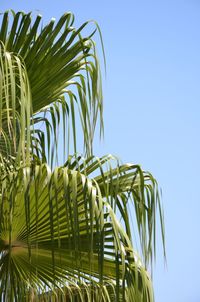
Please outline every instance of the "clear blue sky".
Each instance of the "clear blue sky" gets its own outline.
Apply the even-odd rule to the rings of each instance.
[[[157,258],[157,263],[154,270],[154,283],[156,298],[156,302],[200,302],[199,276],[200,262],[200,198],[199,194],[200,152],[200,0],[182,0],[142,1],[126,0],[122,1],[62,0],[53,1],[41,0],[18,1],[2,0],[0,6],[0,11],[10,8],[17,10],[40,11],[47,20],[53,16],[57,18],[65,11],[71,11],[75,13],[77,26],[87,19],[93,19],[97,20],[102,30],[107,60],[107,77],[104,85],[105,107],[105,143],[95,144],[96,155],[111,153],[118,155],[124,161],[140,163],[144,169],[151,171],[157,179],[163,191],[163,200],[165,212],[168,268],[164,267],[163,261],[159,247]]]

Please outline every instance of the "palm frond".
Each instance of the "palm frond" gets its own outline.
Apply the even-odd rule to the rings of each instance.
[[[13,156],[19,164],[20,159],[26,164],[28,164],[30,159],[30,148],[31,144],[30,139],[30,134],[31,120],[30,118],[32,110],[31,105],[31,96],[29,84],[25,66],[21,60],[15,54],[8,52],[2,42],[0,40],[0,144],[1,150],[0,151],[1,162],[5,162],[12,161]],[[19,111],[15,109],[19,107]]]
[[[40,30],[41,18],[39,14],[32,23],[31,13],[26,14],[22,12],[15,13],[5,12],[2,19],[0,39],[7,53],[14,53],[18,60],[24,62],[31,91],[32,99],[32,123],[38,123],[38,115],[43,117],[50,111],[52,119],[57,122],[57,112],[51,108],[59,107],[59,111],[63,118],[63,130],[70,123],[73,134],[74,148],[76,153],[76,117],[80,116],[80,122],[83,132],[85,150],[89,155],[92,151],[92,143],[98,115],[100,119],[100,129],[103,130],[101,78],[99,64],[95,49],[95,45],[92,38],[97,28],[88,35],[84,35],[84,31],[90,22],[86,22],[77,29],[73,26],[74,22],[74,16],[70,13],[64,14],[56,24],[54,18],[44,27]],[[52,124],[55,128],[53,132],[56,133],[60,123],[56,123]],[[19,102],[14,109],[19,113],[21,109]],[[41,137],[36,135],[39,143]],[[62,133],[68,134],[66,130]],[[12,82],[12,87],[16,84]],[[69,118],[69,122],[65,123]],[[43,143],[38,148],[40,149]]]
[[[105,157],[95,161],[80,171],[80,165],[78,169],[66,167],[57,168],[52,172],[46,164],[33,166],[32,168],[24,168],[6,174],[1,183],[1,255],[1,273],[0,296],[23,301],[28,294],[35,292],[38,296],[50,291],[55,295],[64,291],[70,297],[70,290],[77,289],[77,294],[84,301],[84,295],[88,296],[88,301],[95,301],[96,290],[102,294],[102,301],[117,301],[152,301],[153,297],[150,278],[145,270],[139,257],[134,250],[130,238],[124,229],[123,224],[129,227],[129,222],[126,211],[126,204],[119,203],[118,194],[132,190],[139,191],[138,183],[131,184],[129,173],[124,173],[119,175],[118,188],[117,192],[115,185],[115,170],[113,170],[114,177],[109,176],[105,173],[91,180],[87,175],[94,171],[94,166],[101,169],[101,161],[105,162],[111,159]],[[116,205],[122,216],[121,223],[117,215],[117,211],[112,203],[112,198],[116,201]],[[101,185],[107,178],[107,184]],[[126,171],[122,165],[122,172]],[[107,192],[103,188],[107,187]]]
[[[164,220],[158,187],[157,183],[154,177],[148,172],[143,171],[139,165],[133,164],[124,164],[120,163],[119,159],[112,155],[107,155],[100,158],[94,156],[84,159],[82,156],[70,157],[65,164],[66,167],[77,170],[91,178],[97,183],[100,189],[102,197],[107,200],[110,205],[119,219],[123,221],[124,227],[129,238],[132,238],[131,224],[129,212],[133,210],[137,223],[135,226],[139,235],[143,257],[146,267],[152,264],[153,256],[155,259],[156,251],[156,213],[158,209],[159,214],[161,233],[163,244],[163,250],[165,256]]]

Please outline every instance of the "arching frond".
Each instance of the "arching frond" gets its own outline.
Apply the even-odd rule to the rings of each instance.
[[[12,159],[15,158],[15,162],[23,161],[26,165],[29,164],[30,158],[30,148],[31,144],[30,140],[31,114],[31,96],[29,84],[25,66],[18,56],[7,51],[3,43],[0,40],[0,149],[0,159],[1,163],[12,163]]]
[[[59,107],[60,114],[63,118],[63,133],[67,134],[66,126],[70,124],[73,132],[72,141],[76,152],[76,134],[77,116],[80,116],[80,123],[82,127],[84,140],[84,146],[87,153],[91,153],[95,127],[99,115],[101,124],[100,129],[103,130],[102,111],[102,103],[101,80],[99,65],[95,49],[95,45],[92,39],[96,29],[86,36],[84,30],[90,22],[86,22],[77,29],[73,26],[74,22],[74,16],[70,13],[64,14],[56,24],[54,18],[46,26],[41,29],[41,17],[39,14],[33,22],[31,13],[26,14],[22,12],[15,13],[5,12],[2,19],[0,35],[0,40],[5,49],[8,54],[15,53],[15,57],[24,62],[31,91],[32,99],[32,120],[34,124],[38,123],[38,116],[43,117],[50,111],[51,116],[55,122],[52,126],[55,134],[59,125],[57,122],[57,112],[55,106]],[[36,134],[38,143],[39,150],[42,146],[41,137]],[[13,110],[20,112],[21,108],[20,101]],[[12,83],[12,89],[16,89],[15,83]],[[42,133],[46,134],[46,128]],[[55,143],[55,138],[52,145]]]
[[[81,300],[96,301],[152,301],[153,297],[150,279],[133,247],[131,240],[122,224],[129,226],[126,205],[120,204],[118,196],[123,192],[127,192],[135,190],[138,194],[143,193],[132,176],[132,186],[129,176],[122,165],[123,175],[119,175],[118,191],[114,190],[115,176],[115,170],[113,170],[113,178],[110,171],[91,180],[87,175],[94,171],[94,167],[102,168],[102,162],[109,160],[104,158],[84,167],[83,171],[74,168],[64,167],[56,168],[52,173],[48,165],[35,166],[31,168],[24,168],[9,173],[1,180],[1,222],[0,226],[1,246],[1,274],[0,295],[5,298],[18,301],[27,301],[34,292],[37,297],[51,291],[53,295],[68,295],[70,301],[70,292],[74,290]],[[113,201],[122,215],[122,220],[120,223]],[[101,292],[102,300],[96,298]],[[107,184],[101,185],[107,179]],[[107,192],[103,189],[107,186]]]
[[[161,230],[161,234],[163,242],[164,254],[165,255],[164,221],[164,220],[157,183],[154,177],[148,172],[143,171],[139,165],[133,164],[122,164],[117,158],[112,155],[107,155],[100,158],[92,156],[86,159],[80,156],[70,157],[65,164],[65,166],[79,171],[88,177],[92,177],[99,187],[101,192],[102,197],[106,199],[111,206],[118,218],[123,221],[123,225],[128,236],[131,241],[133,230],[130,229],[136,226],[140,240],[144,261],[147,266],[152,264],[153,256],[155,257],[156,251],[156,213],[158,209]],[[130,219],[131,219],[130,210],[135,212],[133,216],[136,220],[136,225],[132,226]]]

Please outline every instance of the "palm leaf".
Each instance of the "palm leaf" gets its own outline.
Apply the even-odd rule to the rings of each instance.
[[[65,164],[65,166],[79,171],[85,175],[94,179],[100,189],[102,197],[105,198],[119,218],[123,221],[126,232],[129,238],[132,238],[131,231],[131,224],[129,212],[130,210],[135,212],[135,216],[137,223],[137,231],[139,234],[143,256],[146,267],[150,264],[152,264],[153,256],[155,257],[156,249],[156,211],[159,210],[159,215],[161,226],[161,232],[164,251],[164,255],[166,254],[165,249],[164,226],[164,221],[157,183],[154,177],[148,172],[143,171],[139,165],[130,164],[123,164],[115,157],[111,155],[107,155],[101,158],[92,156],[86,159],[80,156],[78,157],[70,157]]]
[[[6,51],[5,46],[0,41],[0,142],[1,152],[0,156],[3,163],[5,160],[10,161],[12,157],[16,158],[18,163],[21,160],[27,164],[29,163],[30,151],[30,132],[31,122],[30,118],[31,114],[31,96],[29,84],[25,66],[21,60],[14,54]],[[15,110],[18,106],[19,110]]]
[[[70,13],[64,14],[56,24],[54,18],[45,27],[40,30],[41,16],[38,15],[32,25],[32,15],[21,12],[16,13],[6,12],[3,16],[0,35],[0,40],[7,54],[14,52],[20,62],[24,62],[31,91],[32,99],[32,123],[38,123],[38,115],[43,117],[50,111],[54,125],[53,134],[57,133],[57,129],[59,125],[57,113],[63,115],[64,127],[63,133],[67,134],[65,121],[69,119],[73,132],[74,148],[76,152],[76,116],[79,115],[84,137],[84,144],[87,154],[91,153],[95,127],[99,115],[100,116],[101,130],[103,129],[102,114],[102,104],[101,81],[99,65],[95,50],[95,46],[92,40],[95,30],[87,36],[81,34],[90,22],[86,22],[77,29],[73,26],[74,20],[74,16]],[[21,106],[18,101],[11,109],[20,112]],[[59,110],[53,110],[54,106],[59,106]],[[36,135],[39,143],[41,137]],[[40,141],[39,148],[43,145]],[[14,82],[11,87],[15,87]]]
[[[102,293],[103,301],[109,297],[110,301],[152,301],[152,291],[149,277],[133,247],[128,233],[124,229],[130,230],[127,208],[128,195],[124,203],[125,193],[133,193],[137,217],[141,222],[138,227],[142,240],[147,233],[147,244],[144,248],[145,257],[152,254],[151,245],[151,237],[155,214],[149,206],[155,201],[145,200],[141,187],[145,191],[147,180],[149,190],[154,191],[154,182],[149,183],[149,175],[143,173],[138,167],[127,165],[118,166],[119,174],[115,168],[97,176],[92,180],[87,176],[99,169],[103,172],[103,164],[110,161],[110,156],[99,159],[83,161],[77,166],[77,160],[73,162],[71,157],[64,167],[57,168],[52,172],[46,164],[29,168],[24,168],[6,175],[2,180],[1,225],[1,291],[2,295],[23,301],[28,294],[30,290],[38,295],[50,290],[55,295],[63,292],[70,297],[70,290],[76,287],[78,296],[89,296],[94,301],[94,296],[97,289]],[[140,179],[136,176],[140,171]]]

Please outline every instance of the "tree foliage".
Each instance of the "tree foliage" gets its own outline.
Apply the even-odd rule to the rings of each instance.
[[[139,165],[121,163],[114,156],[109,155],[98,158],[94,156],[92,147],[95,129],[98,122],[102,135],[103,131],[103,107],[100,69],[93,36],[99,29],[96,23],[94,31],[85,30],[90,22],[83,23],[79,28],[74,28],[74,16],[70,13],[64,14],[56,24],[54,18],[45,26],[41,26],[42,17],[38,15],[33,19],[31,13],[16,12],[10,11],[3,14],[0,31],[0,201],[0,301],[112,301],[149,302],[153,301],[153,293],[151,279],[146,270],[154,258],[156,245],[156,213],[158,209],[162,238],[164,246],[164,230],[162,210],[156,181],[150,173],[143,171]],[[58,132],[61,127],[63,135],[63,143],[66,160],[62,166],[56,166],[56,157],[60,156],[58,145]],[[77,155],[77,122],[81,125],[85,157]],[[132,237],[132,228],[137,231],[141,246],[141,258],[137,253]],[[131,225],[130,212],[134,215],[135,219]],[[68,155],[73,150],[74,156]]]

